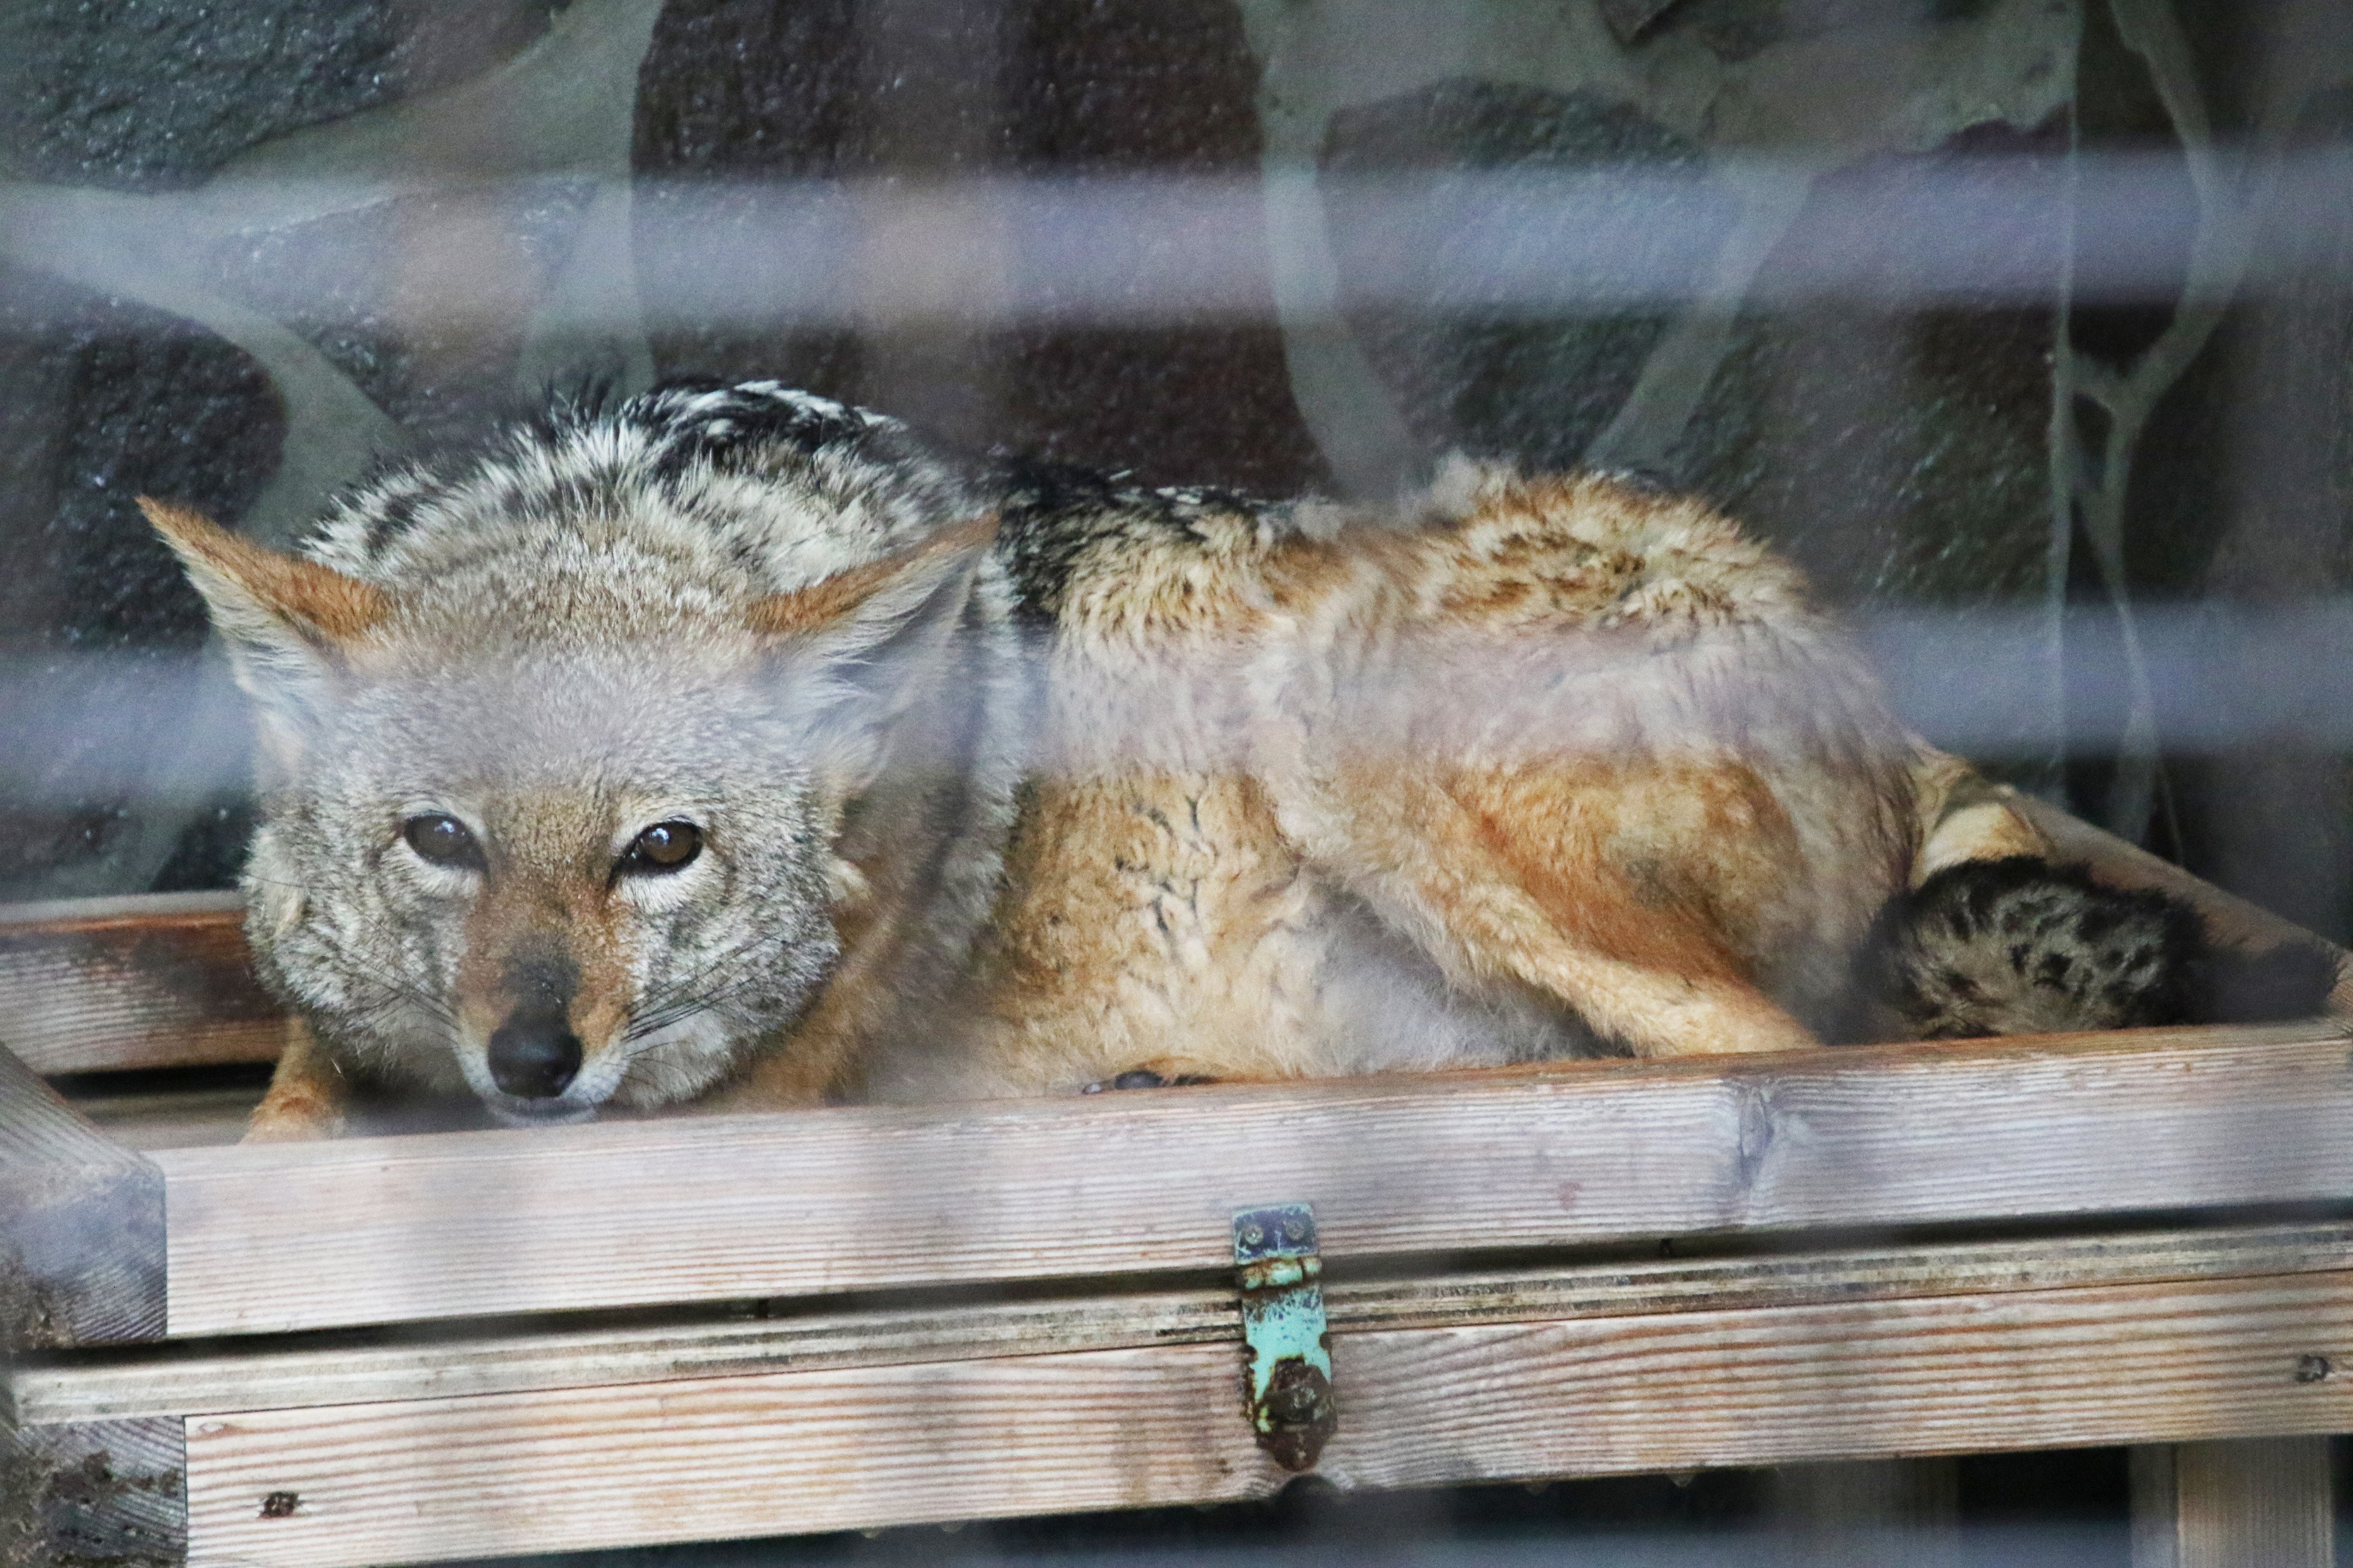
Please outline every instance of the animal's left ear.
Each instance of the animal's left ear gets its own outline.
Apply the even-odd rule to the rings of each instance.
[[[381,589],[316,563],[269,549],[223,528],[191,510],[141,496],[138,505],[182,562],[228,648],[240,684],[267,707],[296,712],[330,671],[343,661],[347,647],[384,620],[391,607]]]
[[[992,515],[945,531],[911,550],[844,571],[814,585],[763,598],[745,616],[752,629],[768,645],[790,703],[817,723],[837,766],[850,773],[849,787],[859,787],[880,762],[880,727],[909,708],[944,674],[974,574],[996,532],[997,520]]]

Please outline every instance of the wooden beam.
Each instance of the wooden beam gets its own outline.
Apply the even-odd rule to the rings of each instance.
[[[160,1348],[158,1353],[91,1357],[18,1365],[5,1386],[15,1418],[28,1425],[225,1408],[257,1409],[656,1381],[828,1366],[878,1365],[1240,1339],[1231,1289],[1203,1290],[712,1321],[417,1341],[407,1330],[385,1343],[342,1336]],[[2210,1233],[2170,1233],[1929,1249],[1571,1268],[1327,1287],[1327,1308],[1335,1332],[1856,1299],[2120,1280],[2331,1270],[2348,1260],[2348,1227],[2326,1226]]]
[[[2132,1568],[2335,1568],[2334,1507],[2329,1443],[2326,1436],[2301,1436],[2142,1447],[2132,1454],[2133,1525]]]
[[[187,1425],[191,1563],[313,1568],[1265,1496],[1286,1479],[1256,1448],[1240,1411],[1233,1347],[1207,1343],[191,1417]],[[2353,1426],[2353,1385],[2341,1376],[2297,1382],[2303,1356],[2353,1352],[2353,1274],[2226,1280],[1360,1333],[1334,1341],[1343,1421],[1318,1469],[1341,1487],[1404,1487],[1852,1458],[2328,1431]]]
[[[909,1110],[872,1108],[157,1152],[171,1204],[169,1330],[174,1336],[280,1331],[448,1317],[803,1295],[850,1289],[1227,1268],[1230,1214],[1256,1203],[1314,1202],[1330,1258],[1415,1257],[1479,1247],[1566,1247],[1697,1233],[1974,1222],[2353,1198],[2353,1083],[2344,1025],[2323,1023],[1890,1047],[1667,1063],[1579,1062],[1535,1070],[1193,1089]]]
[[[16,1419],[28,1426],[206,1411],[354,1404],[756,1373],[1240,1340],[1234,1290],[1206,1287],[1189,1290],[747,1316],[523,1332],[480,1331],[420,1339],[409,1327],[385,1337],[312,1336],[80,1354],[17,1365],[4,1386]],[[1326,1313],[1334,1334],[1947,1295],[2341,1271],[2353,1264],[2353,1221],[1671,1260],[1596,1263],[1398,1280],[1326,1283]]]
[[[1899,1562],[1906,1568],[1961,1568],[1957,1464],[1951,1458],[1870,1459],[1780,1466],[1770,1473],[1764,1500],[1767,1527],[1786,1561],[1813,1568],[1876,1568]]]
[[[5,1048],[0,1048],[0,1353],[97,1343],[115,1343],[161,1338],[165,1325],[164,1179],[158,1167],[108,1140]]]
[[[37,905],[0,906],[0,995],[7,996],[6,1037],[11,1049],[37,1073],[51,1075],[147,1068],[276,1060],[283,1041],[283,1013],[256,981],[242,931],[242,900],[233,891],[73,900]]]
[[[19,1568],[179,1568],[186,1553],[184,1422],[166,1418],[22,1429],[0,1424],[0,1566]]]

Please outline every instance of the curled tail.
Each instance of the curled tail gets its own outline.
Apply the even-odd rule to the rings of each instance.
[[[2024,854],[1949,864],[1889,903],[1864,955],[1861,989],[1876,1014],[1870,1030],[1881,1037],[1953,1038],[1991,1035],[2071,1032],[2198,1022],[2248,1022],[2317,1015],[2337,977],[2335,958],[2316,944],[2291,942],[2254,955],[2211,942],[2196,910],[2159,891],[2104,887],[2082,868]]]

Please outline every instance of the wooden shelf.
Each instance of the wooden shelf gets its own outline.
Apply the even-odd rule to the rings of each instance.
[[[217,1064],[268,1059],[279,1025],[246,973],[231,903],[216,898],[43,909],[0,927],[0,975],[14,998],[0,1058],[0,1244],[8,1247],[5,1532],[99,1563],[360,1564],[1265,1496],[1287,1478],[1257,1450],[1240,1408],[1229,1216],[1258,1204],[1312,1202],[1319,1219],[1341,1423],[1318,1471],[1342,1487],[1395,1486],[2136,1443],[2144,1532],[2179,1565],[2232,1561],[2228,1542],[2295,1538],[2296,1565],[2327,1562],[2326,1469],[2311,1435],[2353,1430],[2353,1037],[2345,1020],[1268,1086],[1213,1086],[1060,1100],[618,1121],[578,1127],[217,1147],[255,1089]],[[2062,839],[2110,876],[2192,892],[2219,932],[2259,946],[2293,930],[2059,818]],[[88,1116],[39,1077],[203,1067],[216,1077],[74,1079]]]

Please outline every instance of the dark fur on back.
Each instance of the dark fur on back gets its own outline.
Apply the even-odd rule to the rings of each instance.
[[[2104,887],[2082,868],[2021,856],[1951,865],[1891,902],[1863,958],[1861,991],[1890,1014],[1879,1030],[1923,1039],[2083,1031],[2200,1022],[2244,1022],[2316,1015],[2337,976],[2332,956],[2316,946],[2295,942],[2253,955],[2211,944],[2194,909],[2158,891]]]
[[[1154,534],[1177,540],[1194,537],[1189,516],[1204,509],[1261,515],[1284,511],[1281,503],[1264,503],[1215,488],[1143,488],[1125,482],[1127,476],[1022,457],[1005,457],[995,464],[988,477],[999,517],[998,549],[1016,591],[1016,616],[1033,631],[1052,627],[1063,611],[1065,593],[1080,559],[1092,550]]]

